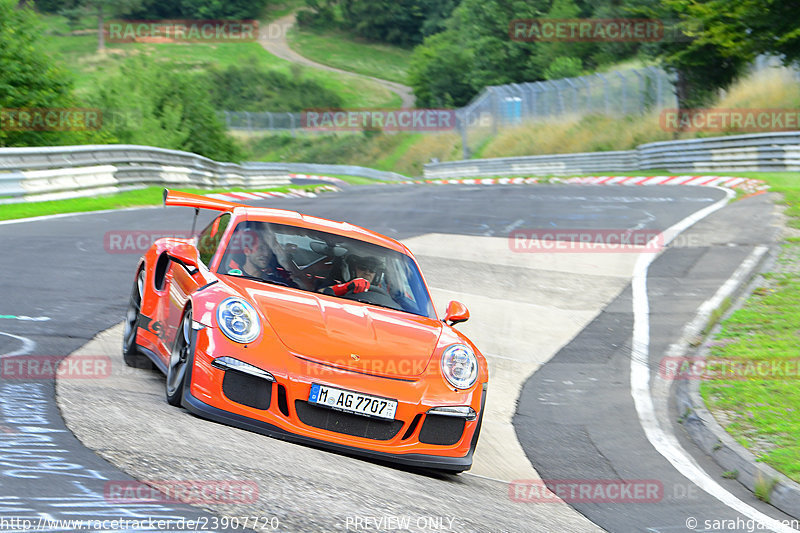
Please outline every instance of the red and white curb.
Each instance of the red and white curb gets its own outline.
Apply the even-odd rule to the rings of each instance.
[[[740,177],[707,175],[673,175],[671,176],[597,176],[562,178],[544,178],[526,177],[504,178],[474,178],[429,180],[410,180],[394,182],[386,182],[386,184],[421,185],[497,185],[555,183],[597,185],[652,186],[656,185],[685,186],[713,186],[739,190],[751,194],[765,191],[770,187],[761,180]],[[297,190],[284,193],[280,192],[238,192],[211,194],[205,196],[231,201],[256,200],[279,197],[303,197],[312,198],[318,196],[313,192]],[[340,184],[345,184],[341,179],[327,176],[299,174],[289,174],[293,178],[314,180]],[[339,191],[337,186],[323,186],[319,190]]]
[[[319,195],[315,192],[300,190],[291,190],[287,192],[239,192],[219,193],[207,194],[206,197],[228,201],[237,202],[269,199],[274,198],[314,198]],[[321,186],[316,191],[331,191],[336,192],[340,190],[338,187],[330,186]]]
[[[290,190],[287,192],[236,192],[207,194],[206,197],[235,202],[259,200],[274,198],[314,198],[319,195],[315,192],[300,190]],[[330,183],[335,185],[325,185],[317,188],[317,192],[324,191],[337,192],[341,190],[338,186],[346,185],[346,182],[338,178],[328,176],[301,174],[289,174],[290,178],[295,179],[321,181]]]
[[[769,186],[761,180],[738,177],[709,175],[676,175],[674,176],[653,176],[643,177],[621,176],[598,176],[544,179],[531,177],[505,178],[444,179],[440,180],[412,180],[397,182],[401,184],[424,184],[441,185],[452,184],[475,185],[517,184],[536,184],[546,182],[577,184],[610,185],[641,185],[645,186],[656,185],[713,186],[742,190],[751,193],[767,190]]]
[[[320,181],[324,181],[338,185],[346,185],[346,182],[338,178],[328,176],[318,175],[296,174],[289,174],[289,177],[295,179],[302,179]]]
[[[437,185],[454,184],[481,185],[504,184],[534,184],[539,183],[540,179],[531,177],[518,177],[516,178],[481,178],[453,179],[431,180],[415,180],[401,181],[396,183],[403,184],[430,184]]]
[[[660,176],[638,177],[616,176],[597,176],[568,178],[560,181],[566,183],[608,185],[673,185],[696,186],[715,186],[742,190],[748,192],[757,192],[768,189],[768,185],[761,180],[738,177],[709,175],[682,175],[678,176]]]

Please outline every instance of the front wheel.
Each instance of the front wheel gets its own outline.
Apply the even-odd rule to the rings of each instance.
[[[145,280],[145,272],[142,267],[138,273],[132,289],[129,304],[124,323],[123,340],[123,359],[127,366],[144,369],[152,369],[153,365],[149,358],[138,350],[136,342],[138,326],[138,319],[141,309]]]
[[[166,382],[166,399],[169,404],[177,407],[181,405],[187,370],[192,363],[193,358],[192,347],[192,317],[191,308],[187,308],[184,313],[176,340],[170,356]]]

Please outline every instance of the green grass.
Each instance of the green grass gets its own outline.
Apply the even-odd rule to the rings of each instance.
[[[763,361],[769,364],[766,379],[755,376],[733,379],[716,379],[702,382],[700,389],[706,404],[733,437],[757,456],[758,460],[770,465],[796,481],[800,481],[800,357],[797,349],[800,342],[800,270],[797,265],[800,254],[800,244],[795,240],[784,243],[773,271],[764,274],[762,283],[747,299],[743,305],[722,322],[708,357],[720,361],[720,365],[754,365]],[[800,227],[800,172],[765,173],[736,173],[736,175],[766,180],[773,191],[782,192],[790,227]],[[768,498],[772,480],[768,480],[759,490],[761,499]]]
[[[728,479],[737,479],[739,474],[738,470],[730,470],[722,473],[722,477]]]
[[[266,6],[265,12],[262,17],[261,22],[269,21],[277,19],[295,11],[298,9],[306,6],[305,0],[284,0],[279,3],[271,3]]]
[[[766,479],[762,477],[758,477],[755,482],[754,492],[757,498],[767,503],[770,503],[770,498],[772,490],[777,482],[777,479],[772,478]]]
[[[247,64],[252,61],[266,69],[273,70],[314,80],[340,95],[343,101],[343,107],[377,107],[381,108],[401,107],[401,97],[372,81],[354,78],[316,69],[300,67],[270,54],[256,42],[228,43],[108,43],[106,53],[97,53],[97,33],[68,34],[64,17],[50,15],[41,17],[48,31],[48,47],[74,75],[76,92],[79,96],[87,94],[92,88],[118,73],[121,62],[128,56],[144,54],[160,60],[174,62],[198,69],[214,66],[222,68],[233,65]]]
[[[795,228],[800,228],[800,173],[796,172],[772,172],[768,173],[760,172],[742,172],[735,175],[750,178],[761,179],[768,182],[772,191],[780,193],[783,197],[782,202],[786,207],[785,214],[789,217],[788,226]]]
[[[406,133],[370,135],[343,132],[334,134],[304,135],[293,137],[287,134],[275,135],[255,136],[244,139],[245,147],[251,160],[335,164],[350,164],[388,170],[395,169],[382,167],[376,163],[388,154],[394,153],[398,146],[404,145],[411,134]]]
[[[353,176],[337,174],[323,174],[328,177],[332,177],[340,179],[351,185],[370,185],[378,183],[390,183],[390,182],[359,176]]]
[[[405,84],[412,50],[355,38],[343,32],[332,30],[325,31],[301,29],[294,27],[287,37],[291,47],[297,52],[313,61],[333,67],[378,78]]]
[[[141,206],[160,205],[163,200],[163,187],[149,187],[140,189],[102,196],[70,199],[38,202],[29,202],[0,205],[0,220],[8,220],[58,214],[107,210]],[[321,185],[310,185],[304,186],[288,185],[276,187],[259,189],[263,191],[286,192],[290,190],[316,190]],[[181,188],[180,191],[198,194],[204,194],[245,191],[241,188],[223,189],[187,189]]]
[[[387,153],[382,159],[376,161],[375,168],[382,170],[394,171],[393,169],[397,168],[400,160],[414,144],[418,143],[424,139],[424,134],[407,134],[395,148],[392,152]]]

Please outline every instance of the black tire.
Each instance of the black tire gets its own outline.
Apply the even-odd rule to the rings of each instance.
[[[181,406],[187,370],[193,361],[192,344],[192,319],[191,308],[187,307],[184,313],[170,356],[165,389],[167,402],[171,405],[177,407]]]
[[[123,341],[122,349],[124,362],[130,367],[144,369],[152,369],[153,365],[148,357],[140,352],[136,343],[138,324],[138,318],[140,313],[143,293],[144,289],[144,269],[140,269],[133,284],[129,305],[124,322]]]

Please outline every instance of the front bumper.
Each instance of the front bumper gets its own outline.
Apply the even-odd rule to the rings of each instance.
[[[232,394],[232,384],[241,379],[235,370],[225,370],[210,365],[214,358],[209,353],[215,345],[213,331],[204,330],[195,335],[195,355],[187,373],[183,404],[193,414],[219,422],[281,439],[324,448],[344,453],[416,467],[461,472],[470,468],[480,429],[486,394],[486,383],[468,391],[455,392],[439,385],[434,378],[403,381],[352,373],[344,370],[326,370],[324,376],[308,372],[309,366],[292,357],[288,358],[287,368],[268,368],[274,382],[263,381],[263,392],[254,396],[248,393]],[[398,404],[395,420],[386,422],[307,404],[310,387],[315,382],[372,395],[397,398]],[[469,405],[479,414],[476,420],[464,420],[438,415],[425,414],[431,408],[443,405]],[[248,359],[252,363],[252,354],[230,354]],[[247,383],[239,383],[239,390],[251,390]],[[447,429],[437,433],[437,427]]]
[[[479,415],[478,422],[478,429],[475,433],[473,442],[467,455],[463,457],[452,457],[423,454],[396,454],[365,449],[321,440],[290,432],[263,421],[250,418],[223,410],[204,403],[192,395],[190,391],[185,390],[183,405],[189,412],[201,417],[228,425],[287,441],[319,447],[342,453],[419,468],[444,470],[456,473],[465,471],[471,468],[482,415],[482,410]],[[485,391],[483,396],[485,400]]]

